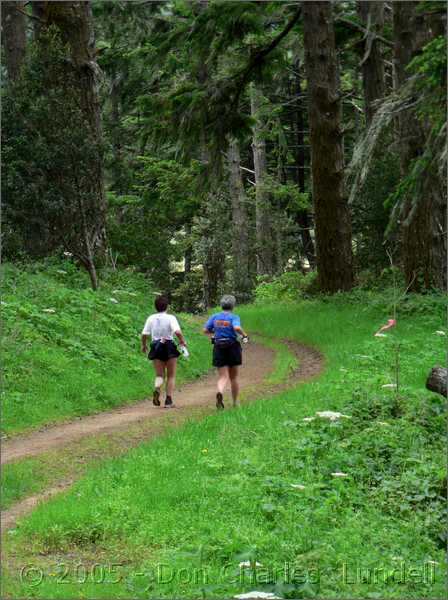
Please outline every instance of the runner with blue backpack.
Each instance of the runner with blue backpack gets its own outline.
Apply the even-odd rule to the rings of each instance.
[[[213,364],[218,370],[218,377],[216,399],[216,405],[218,409],[224,409],[223,394],[228,381],[230,381],[233,404],[236,407],[239,393],[239,386],[238,377],[239,367],[242,363],[242,348],[237,335],[241,335],[243,343],[247,343],[248,339],[247,335],[241,327],[240,317],[232,312],[236,303],[235,297],[231,295],[224,295],[221,300],[221,305],[222,311],[209,317],[204,326],[204,333],[210,337],[213,344]]]

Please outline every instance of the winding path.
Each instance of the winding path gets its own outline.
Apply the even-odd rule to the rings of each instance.
[[[28,434],[22,434],[2,443],[1,463],[4,464],[48,451],[66,447],[88,436],[105,435],[128,429],[135,423],[161,420],[168,413],[189,413],[193,407],[214,407],[216,377],[213,371],[200,379],[183,385],[176,392],[176,409],[168,411],[164,408],[154,407],[151,402],[144,400],[131,405],[49,426]],[[307,346],[285,341],[298,358],[298,366],[289,376],[287,380],[277,385],[270,385],[264,381],[266,374],[272,371],[275,351],[257,343],[249,344],[244,353],[244,367],[241,371],[241,386],[243,402],[275,393],[298,382],[307,380],[319,374],[323,366],[323,358],[319,352]],[[38,494],[28,497],[2,512],[1,524],[3,529],[12,527],[18,517],[28,512],[39,502],[67,488],[74,481],[60,481],[57,485]],[[231,406],[231,400],[226,398],[226,406]]]

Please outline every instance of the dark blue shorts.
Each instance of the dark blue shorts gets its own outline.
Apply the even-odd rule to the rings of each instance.
[[[213,348],[213,366],[218,367],[230,367],[242,365],[242,347],[238,340],[226,340],[225,344],[216,339]]]
[[[151,342],[150,347],[150,351],[148,355],[148,360],[154,360],[156,359],[165,362],[172,358],[176,358],[180,356],[180,353],[175,343],[171,340],[167,340],[163,343],[159,340]]]

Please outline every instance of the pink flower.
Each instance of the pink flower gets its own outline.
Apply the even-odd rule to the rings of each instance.
[[[374,335],[374,336],[379,337],[383,337],[382,332],[396,325],[396,320],[394,319],[388,319],[387,324],[383,325]]]

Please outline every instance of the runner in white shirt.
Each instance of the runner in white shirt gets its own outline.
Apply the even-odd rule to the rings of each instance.
[[[175,316],[167,314],[168,300],[162,296],[158,296],[155,301],[155,307],[158,312],[149,316],[146,322],[141,335],[142,350],[145,354],[148,352],[147,341],[148,337],[151,337],[150,351],[148,355],[149,360],[153,361],[155,373],[155,387],[153,395],[153,404],[160,407],[160,389],[166,377],[166,393],[165,408],[175,407],[172,400],[174,388],[177,357],[180,355],[172,336],[176,335],[184,352],[186,352],[186,344],[178,322]]]

